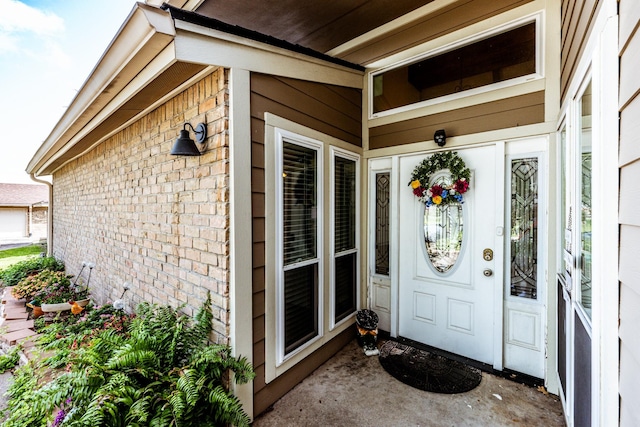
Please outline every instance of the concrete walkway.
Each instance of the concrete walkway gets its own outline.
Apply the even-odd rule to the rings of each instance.
[[[479,386],[470,392],[451,395],[426,392],[408,386],[395,379],[382,368],[377,356],[366,357],[355,340],[273,405],[273,409],[257,417],[253,423],[253,427],[314,426],[404,426],[456,426],[542,426],[549,427],[565,425],[561,404],[558,397],[525,385],[485,373]]]

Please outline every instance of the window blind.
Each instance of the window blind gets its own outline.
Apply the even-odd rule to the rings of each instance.
[[[294,263],[312,259],[317,257],[316,241],[317,237],[317,191],[316,162],[317,152],[312,149],[286,142],[283,146],[283,227],[284,259],[284,266]]]

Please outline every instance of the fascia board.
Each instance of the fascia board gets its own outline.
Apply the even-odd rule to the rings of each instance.
[[[328,55],[340,57],[365,45],[375,38],[386,35],[423,17],[434,13],[443,8],[456,2],[458,0],[435,0],[419,8],[414,11],[393,20],[347,42],[332,49],[327,52]]]
[[[174,7],[192,11],[196,8],[201,4],[203,0],[195,1],[197,2],[186,0],[145,0],[146,4],[156,7],[160,8],[163,4],[167,4]]]
[[[137,2],[131,13],[67,109],[50,134],[36,152],[26,168],[27,173],[41,175],[45,165],[51,158],[62,150],[66,151],[71,147],[79,132],[87,133],[90,129],[89,125],[93,120],[149,63],[173,41],[175,34],[173,20],[166,11]]]
[[[179,61],[221,66],[227,68],[238,68],[273,75],[300,79],[355,88],[362,89],[364,72],[328,62],[299,53],[213,29],[208,28],[187,22],[176,20],[175,25],[177,33],[176,38],[176,54]]]
[[[55,149],[51,151],[51,155],[39,165],[38,174],[46,175],[50,175],[65,164],[72,159],[70,159],[58,167],[52,168],[52,164],[63,155],[72,147],[78,143],[88,134],[134,96],[151,81],[152,81],[173,64],[175,63],[175,52],[173,44],[170,44],[147,65],[144,69],[140,71],[130,83],[124,88],[119,91],[98,113],[94,114],[84,127],[69,140],[54,147]],[[110,133],[105,135],[91,146],[86,148],[81,154],[85,153],[107,138],[116,133],[121,128],[117,128]]]

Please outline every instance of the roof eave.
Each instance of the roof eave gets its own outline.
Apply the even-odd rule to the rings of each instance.
[[[98,114],[157,56],[172,42],[175,36],[174,22],[169,13],[159,8],[140,3],[136,3],[128,17],[67,109],[49,135],[36,152],[27,167],[25,172],[39,176],[52,174],[52,170],[47,167],[53,156],[67,151],[74,146],[74,138],[80,133],[88,133],[91,121]]]

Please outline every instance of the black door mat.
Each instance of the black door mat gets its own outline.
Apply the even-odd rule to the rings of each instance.
[[[399,342],[388,340],[381,345],[379,359],[381,364],[386,371],[401,382],[424,391],[447,394],[455,394],[470,391],[480,384],[482,377],[482,373],[479,369],[434,353],[408,346]]]

